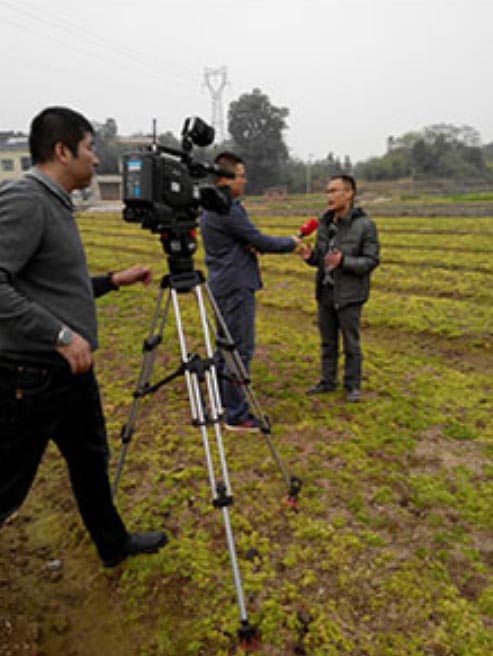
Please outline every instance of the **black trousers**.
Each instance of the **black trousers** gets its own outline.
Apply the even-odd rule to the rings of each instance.
[[[93,370],[81,375],[72,375],[68,368],[16,362],[14,364],[0,360],[0,523],[21,506],[32,484],[49,439],[53,440],[67,463],[72,486],[81,516],[102,559],[110,558],[122,547],[127,535],[125,527],[113,503],[107,469],[109,454],[105,425],[97,382]]]
[[[344,377],[343,384],[346,389],[361,388],[361,381],[362,357],[360,335],[361,304],[353,304],[337,309],[334,304],[333,289],[331,285],[324,285],[318,300],[318,324],[321,341],[321,378],[329,385],[336,384],[337,378],[339,351],[339,335],[342,335],[344,358]]]

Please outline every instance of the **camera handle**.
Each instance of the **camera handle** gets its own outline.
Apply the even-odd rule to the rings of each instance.
[[[237,633],[240,644],[245,651],[254,651],[260,639],[258,630],[248,620],[240,573],[228,509],[233,503],[220,423],[223,417],[223,411],[210,333],[215,334],[216,348],[221,350],[231,376],[242,389],[252,412],[258,419],[272,456],[288,486],[288,504],[295,507],[301,484],[301,480],[288,474],[270,438],[270,423],[263,413],[252,389],[250,381],[214,298],[201,272],[193,270],[183,273],[170,273],[162,278],[149,333],[144,342],[141,368],[128,419],[121,432],[122,448],[111,493],[116,494],[128,449],[134,433],[141,399],[180,375],[184,375],[188,394],[192,424],[200,429],[206,461],[213,506],[222,512],[226,538],[240,615],[240,626]],[[164,331],[171,304],[173,309],[181,355],[181,365],[175,372],[153,385],[149,383],[158,349]],[[189,354],[180,311],[179,294],[191,291],[195,294],[203,336],[206,358]],[[220,479],[216,476],[212,451],[206,426],[212,426],[215,434],[216,456],[220,470]],[[213,311],[216,326],[222,337],[216,333],[207,314],[201,287],[206,289],[207,298]],[[165,289],[169,293],[164,300]],[[201,382],[206,393],[202,391]]]

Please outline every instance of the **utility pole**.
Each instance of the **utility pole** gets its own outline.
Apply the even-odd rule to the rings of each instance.
[[[211,95],[212,103],[212,116],[211,123],[215,130],[217,141],[224,141],[226,137],[224,125],[224,118],[222,96],[224,89],[229,84],[226,66],[223,66],[215,69],[209,68],[204,68],[204,83]]]
[[[309,153],[308,156],[306,166],[306,195],[308,196],[311,192],[311,166],[312,164],[313,154]]]

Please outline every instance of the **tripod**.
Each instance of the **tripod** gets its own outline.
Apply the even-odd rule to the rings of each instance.
[[[253,391],[245,368],[213,296],[201,272],[195,270],[189,261],[188,271],[173,271],[162,278],[149,333],[144,342],[141,368],[128,419],[121,432],[122,448],[113,487],[113,494],[116,494],[128,448],[135,429],[140,401],[146,395],[155,393],[159,388],[180,375],[184,375],[189,401],[192,424],[200,429],[204,449],[213,506],[222,512],[228,551],[230,559],[240,616],[238,635],[241,644],[248,652],[254,649],[259,640],[258,630],[248,620],[240,573],[229,515],[229,508],[233,502],[220,425],[223,412],[213,348],[210,335],[214,332],[216,348],[221,351],[231,379],[241,387],[252,413],[258,420],[272,456],[288,487],[288,503],[295,506],[301,486],[300,479],[289,476],[270,438],[271,427],[267,417],[263,413]],[[181,356],[181,364],[175,372],[153,385],[149,384],[158,347],[161,341],[171,305],[173,309]],[[206,357],[202,358],[195,354],[189,354],[181,316],[179,298],[180,294],[191,292],[195,295]],[[212,427],[215,437],[215,451],[221,475],[216,475],[213,454],[207,430],[208,426]],[[214,326],[207,313],[203,289],[214,316]]]

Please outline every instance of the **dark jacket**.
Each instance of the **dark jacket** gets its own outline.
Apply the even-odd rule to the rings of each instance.
[[[233,204],[231,210],[228,215],[222,215],[206,210],[201,217],[201,233],[205,250],[205,260],[208,270],[208,282],[212,292],[218,298],[239,289],[259,290],[262,284],[257,257],[254,251],[262,253],[280,253],[293,251],[296,245],[294,239],[290,237],[273,237],[265,235],[250,221],[246,212],[240,202],[236,200]]]
[[[366,302],[369,296],[370,282],[370,272],[379,265],[379,245],[376,227],[374,223],[361,208],[353,208],[348,215],[334,222],[332,212],[327,212],[321,217],[318,228],[315,246],[312,254],[307,263],[318,268],[316,276],[316,297],[319,301],[325,276],[324,257],[331,245],[343,253],[342,264],[332,272],[334,293],[334,303],[336,307],[343,307],[347,305]]]

